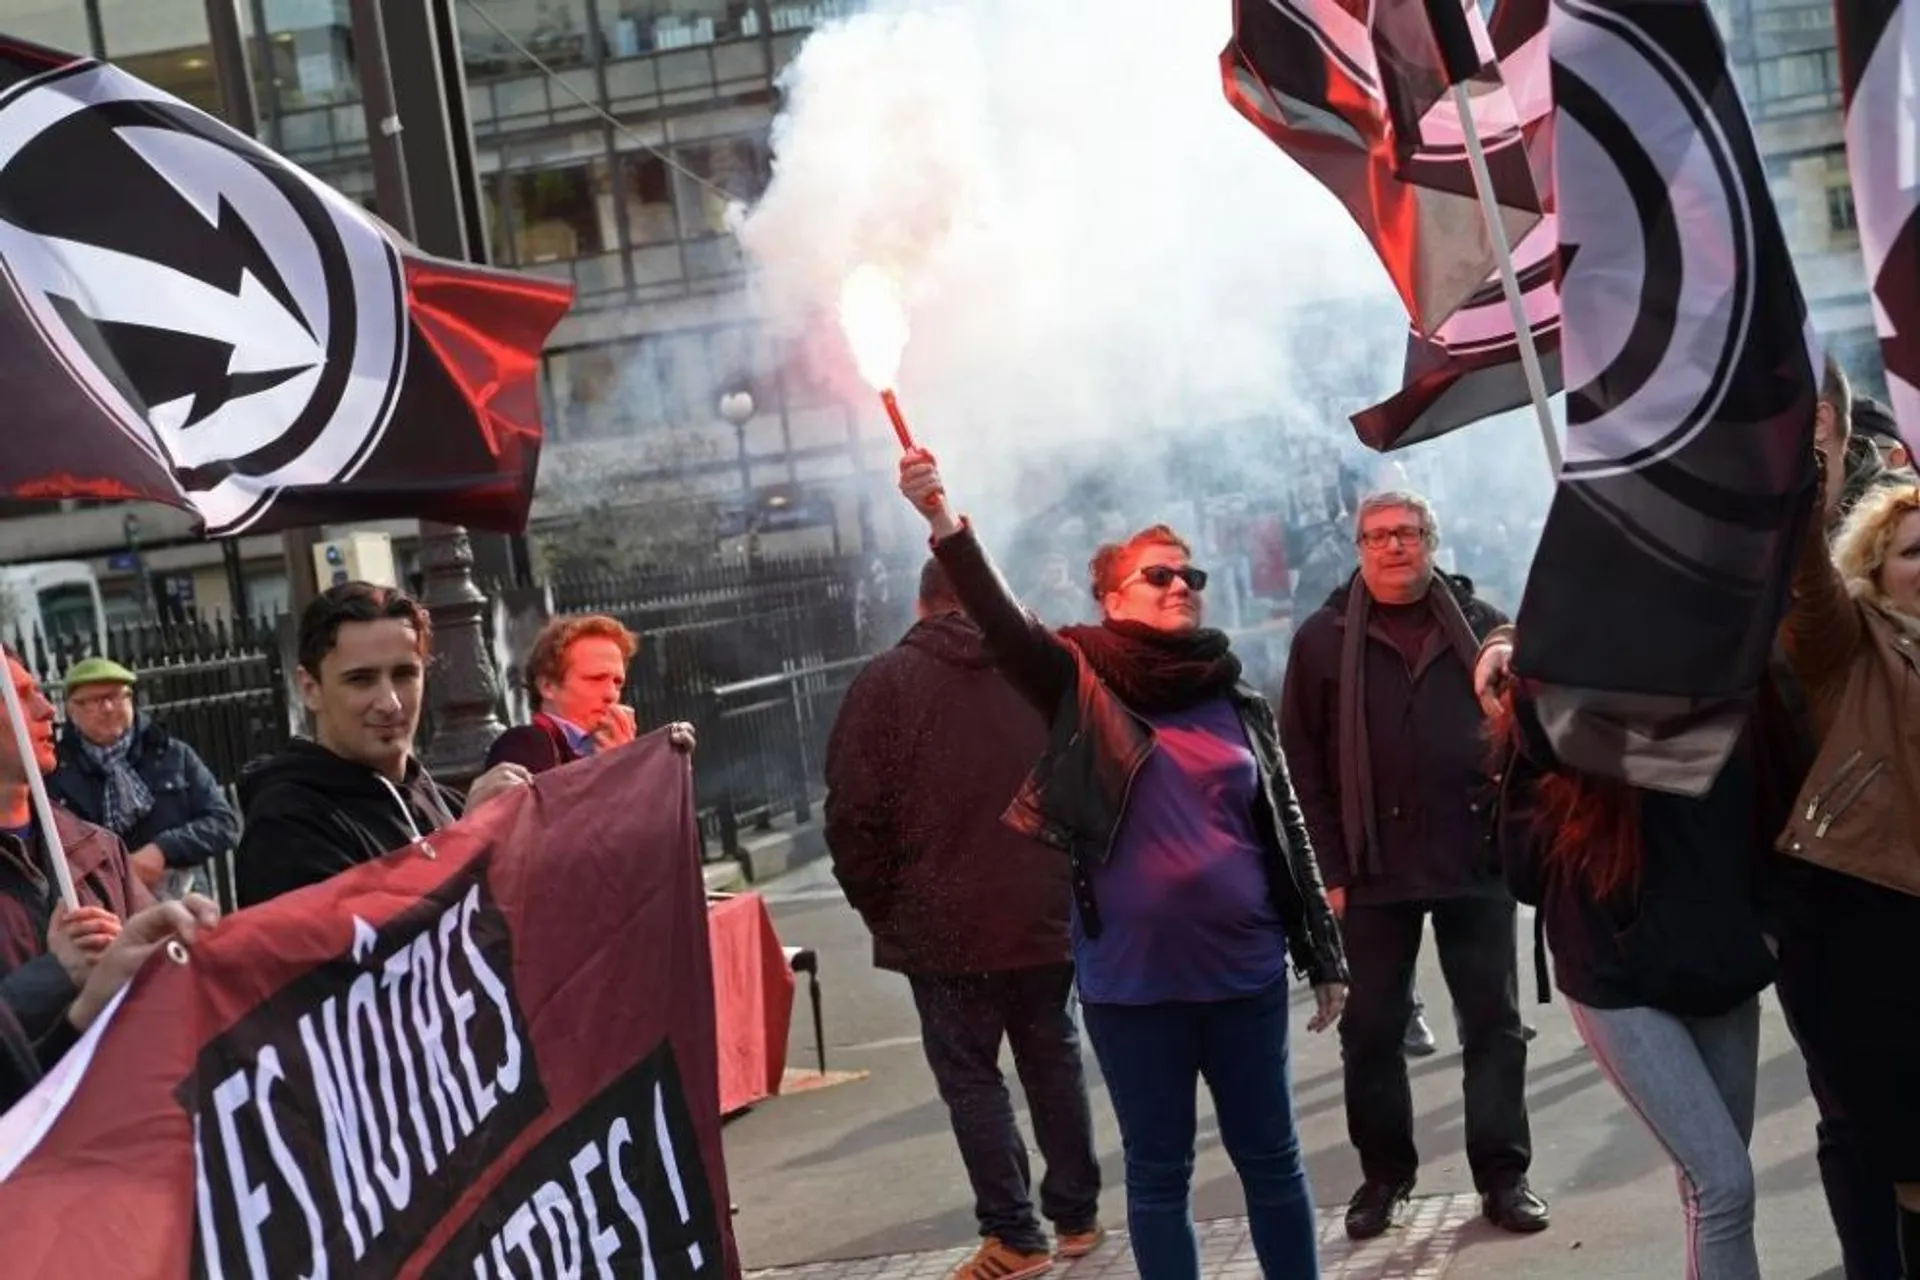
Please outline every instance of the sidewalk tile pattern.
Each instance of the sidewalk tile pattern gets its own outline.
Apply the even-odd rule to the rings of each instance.
[[[1377,1240],[1355,1245],[1344,1236],[1344,1210],[1326,1210],[1320,1214],[1320,1250],[1323,1280],[1436,1280],[1444,1276],[1457,1249],[1462,1230],[1480,1215],[1478,1197],[1471,1195],[1416,1197],[1406,1225]],[[747,1280],[943,1280],[972,1252],[965,1247],[946,1251],[819,1263],[749,1272]],[[1231,1218],[1198,1224],[1204,1280],[1262,1280],[1244,1218]],[[1058,1264],[1048,1275],[1066,1280],[1139,1280],[1123,1231],[1115,1231],[1102,1247],[1084,1259]]]

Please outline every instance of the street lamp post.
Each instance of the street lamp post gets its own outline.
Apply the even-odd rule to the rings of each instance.
[[[745,428],[755,412],[755,400],[747,390],[736,390],[723,396],[718,405],[721,416],[734,428],[736,436],[736,455],[740,476],[741,493],[743,501],[749,500],[752,492],[750,468],[745,439]]]
[[[132,562],[135,580],[135,596],[143,617],[155,616],[156,612],[152,606],[151,585],[141,545],[142,526],[138,514],[129,511],[123,517],[123,533]]]
[[[436,661],[427,692],[434,719],[434,733],[426,754],[428,766],[450,781],[462,783],[481,772],[488,748],[504,729],[496,711],[500,686],[485,640],[483,623],[487,600],[473,578],[474,554],[468,531],[458,526],[422,520],[420,550],[424,603],[433,621]],[[401,234],[420,243],[415,216],[420,213],[402,135],[388,50],[386,18],[376,0],[353,0],[350,8],[380,216]],[[422,6],[417,13],[395,5],[397,18],[433,26],[437,15]],[[422,249],[465,258],[465,247],[422,242]],[[414,142],[424,146],[433,133],[428,127],[416,127]],[[445,66],[415,69],[439,82]],[[454,145],[450,135],[437,139],[444,149]],[[445,88],[437,94],[444,112]]]

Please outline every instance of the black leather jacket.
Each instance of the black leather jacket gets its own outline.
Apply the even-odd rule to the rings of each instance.
[[[1092,887],[1091,865],[1106,860],[1125,810],[1132,780],[1155,743],[1152,727],[1106,688],[1080,653],[1021,607],[969,528],[934,544],[934,551],[1004,674],[1049,718],[1049,743],[1002,819],[1016,830],[1070,854],[1074,897],[1086,938],[1099,938],[1102,926]],[[1255,819],[1265,843],[1265,864],[1274,905],[1284,925],[1294,969],[1313,986],[1349,980],[1338,927],[1330,908],[1302,813],[1287,773],[1271,708],[1256,691],[1242,684],[1231,695],[1259,769],[1262,784]]]

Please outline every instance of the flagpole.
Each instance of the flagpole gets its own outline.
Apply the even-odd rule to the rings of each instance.
[[[1548,395],[1538,352],[1512,258],[1511,249],[1495,197],[1483,146],[1472,118],[1470,97],[1466,83],[1456,83],[1452,89],[1460,116],[1469,159],[1504,292],[1512,319],[1520,360],[1552,474],[1557,478],[1563,465],[1560,444],[1550,410]]]
[[[1475,125],[1468,83],[1482,65],[1461,0],[1427,0],[1427,9],[1451,87],[1484,220],[1512,320],[1518,352],[1552,474],[1557,480],[1562,466],[1561,447],[1551,413],[1536,342],[1529,321],[1481,138]]]
[[[38,763],[18,692],[10,670],[0,680],[0,696],[11,727],[15,749],[29,788],[32,809],[61,899],[69,911],[78,909],[79,904],[63,844],[53,819],[53,810]],[[16,659],[25,671],[24,659]]]

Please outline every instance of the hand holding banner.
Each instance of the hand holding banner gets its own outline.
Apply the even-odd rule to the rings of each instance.
[[[711,968],[688,771],[662,731],[620,751],[548,774],[433,836],[433,858],[413,848],[228,919],[180,964],[155,963],[28,1105],[46,1113],[31,1137],[0,1155],[0,1248],[13,1268],[38,1276],[503,1276],[525,1274],[656,1275],[660,1280],[737,1277],[719,1132]]]

